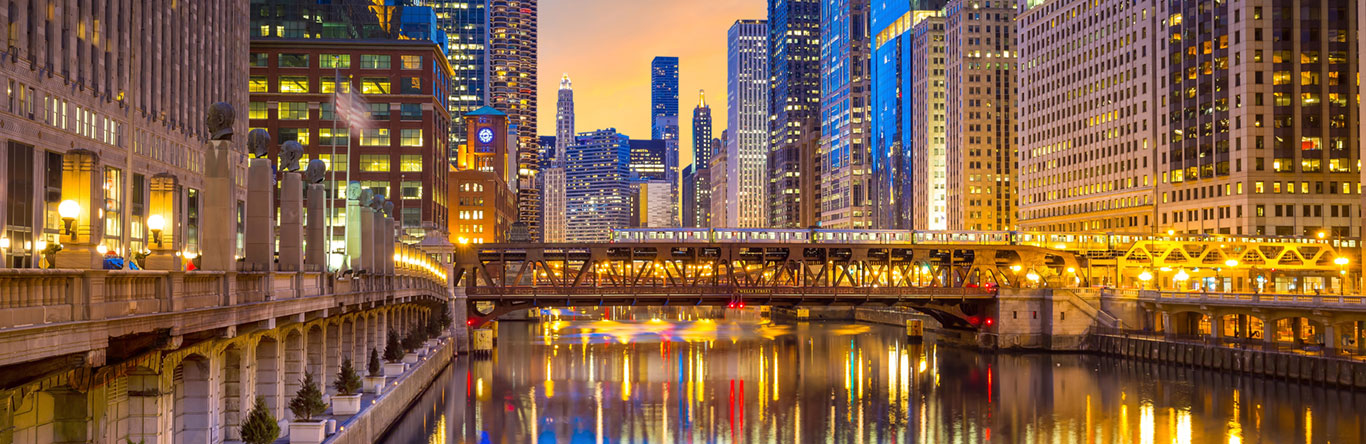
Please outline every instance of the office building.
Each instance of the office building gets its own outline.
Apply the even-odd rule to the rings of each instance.
[[[609,240],[610,230],[629,227],[631,222],[630,139],[611,128],[579,133],[577,143],[568,147],[565,158],[566,171],[567,219],[566,242],[604,242]]]
[[[712,147],[713,143],[713,128],[711,108],[706,102],[704,91],[699,90],[699,101],[693,112],[692,131],[693,164],[705,165],[709,163],[713,153]]]
[[[667,147],[664,140],[654,139],[630,139],[630,176],[632,180],[658,180],[663,181],[667,180],[666,171],[666,153]]]
[[[947,141],[945,65],[946,47],[943,16],[935,12],[915,23],[910,33],[911,69],[910,135],[903,134],[903,143],[908,141],[910,146],[907,162],[897,164],[909,168],[911,180],[908,193],[904,185],[900,188],[904,194],[903,200],[909,200],[910,214],[910,228],[917,230],[944,230],[948,228],[948,172]]]
[[[488,0],[488,39],[486,59],[488,65],[486,85],[488,105],[508,113],[510,125],[516,125],[519,148],[517,153],[518,173],[518,194],[519,222],[524,223],[534,239],[539,239],[541,214],[540,190],[536,188],[539,162],[537,123],[537,47],[538,37],[536,0]]]
[[[562,78],[558,92],[556,123],[556,134],[553,147],[549,148],[543,147],[543,152],[550,154],[550,158],[542,158],[542,172],[540,176],[543,182],[541,189],[543,194],[543,240],[547,242],[564,242],[567,221],[565,209],[567,205],[564,154],[574,141],[574,105],[572,84],[569,77],[566,73]]]
[[[727,209],[722,226],[748,228],[767,227],[769,222],[768,201],[768,176],[769,108],[768,33],[766,20],[737,20],[728,31],[728,69],[727,73],[728,93],[728,128],[726,176]]]
[[[822,0],[821,5],[821,49],[820,56],[822,141],[820,155],[820,226],[828,228],[870,228],[873,221],[870,196],[871,172],[868,151],[870,113],[869,94],[869,38],[867,25],[869,8],[868,0]]]
[[[737,227],[736,222],[730,217],[734,213],[733,206],[730,201],[733,197],[729,191],[731,183],[728,177],[728,168],[731,164],[728,159],[727,151],[729,147],[730,129],[723,130],[722,140],[714,154],[709,170],[708,178],[710,189],[709,227],[718,228]]]
[[[451,81],[448,105],[453,120],[449,150],[453,159],[461,145],[466,143],[462,115],[485,105],[488,101],[486,85],[488,77],[488,0],[428,0],[425,4],[431,7],[435,14],[438,27],[445,32],[448,43],[447,58],[453,72]]]
[[[658,56],[653,59],[651,65],[651,105],[652,139],[667,139],[670,134],[676,139],[678,134],[679,98],[679,59],[675,57]]]
[[[631,208],[632,214],[631,227],[667,228],[672,227],[671,200],[674,187],[666,181],[660,180],[640,180],[631,182]]]
[[[819,187],[820,167],[818,148],[820,135],[821,75],[819,60],[821,55],[821,0],[768,0],[768,53],[771,84],[769,105],[768,200],[770,226],[788,228],[805,228],[815,225],[819,219],[818,204],[821,194]]]
[[[467,144],[463,145],[457,156],[457,163],[449,168],[449,236],[452,244],[476,244],[508,241],[511,229],[517,218],[514,154],[517,146],[516,141],[510,134],[507,115],[490,107],[484,107],[464,114]]]
[[[1014,7],[1003,2],[985,2],[969,0],[951,0],[945,8],[945,67],[947,175],[948,230],[1012,230],[1015,225],[1015,166],[1016,160],[1015,121],[1015,56]]]

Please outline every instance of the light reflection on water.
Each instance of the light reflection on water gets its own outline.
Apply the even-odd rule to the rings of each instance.
[[[1353,392],[1087,355],[982,354],[926,340],[924,344],[907,343],[901,328],[854,324],[772,324],[750,321],[580,321],[553,323],[500,323],[496,355],[489,361],[456,360],[391,433],[386,443],[508,443],[541,442],[607,443],[814,442],[860,443],[1057,442],[1147,443],[1219,442],[1224,443],[1361,442],[1366,396]]]

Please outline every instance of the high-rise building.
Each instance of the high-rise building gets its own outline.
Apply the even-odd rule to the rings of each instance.
[[[948,228],[952,230],[1011,230],[1015,225],[1015,167],[1016,159],[1015,122],[1015,55],[1014,8],[1003,1],[987,2],[968,0],[951,0],[945,8],[945,49],[946,141],[948,165]]]
[[[564,154],[574,141],[574,105],[572,85],[569,77],[566,73],[561,80],[558,92],[555,142],[552,150],[547,150],[551,157],[542,159],[543,205],[543,240],[547,242],[565,242],[566,217],[565,208],[567,203],[564,161]]]
[[[565,158],[566,165],[567,217],[566,240],[570,242],[604,242],[608,240],[611,230],[629,227],[631,218],[631,192],[629,164],[630,160],[630,139],[625,135],[617,133],[615,129],[609,128],[579,134],[577,143],[568,147]]]
[[[683,174],[682,209],[683,214],[682,227],[705,227],[709,218],[710,202],[709,167],[713,153],[716,139],[712,137],[712,119],[711,108],[706,104],[704,92],[699,90],[699,102],[693,112],[693,161]]]
[[[818,145],[810,143],[811,139],[819,140],[821,101],[821,73],[818,61],[821,54],[821,0],[768,0],[770,92],[769,111],[768,195],[770,224],[774,227],[803,228],[815,225],[819,219],[817,204],[820,200],[819,178],[820,172]],[[812,136],[806,133],[814,130],[817,134]]]
[[[1155,212],[1157,183],[1158,109],[1158,58],[1169,51],[1159,51],[1153,36],[1166,35],[1158,26],[1157,0],[1096,2],[1077,0],[1058,0],[1022,6],[1017,22],[1019,37],[1019,144],[1019,228],[1051,231],[1150,232],[1156,228]],[[1079,35],[1117,35],[1126,37],[1077,40]],[[1227,54],[1219,64],[1227,72]],[[1200,119],[1212,123],[1214,114]],[[1200,58],[1212,60],[1213,53]]]
[[[1158,64],[1148,68],[1155,73],[1157,139],[1153,158],[1157,165],[1157,225],[1178,232],[1283,235],[1359,236],[1360,195],[1358,120],[1357,71],[1350,62],[1357,60],[1359,50],[1354,41],[1360,3],[1335,1],[1245,0],[1237,3],[1184,0],[1160,1],[1152,14]],[[1096,195],[1134,177],[1126,173],[1096,176],[1104,171],[1129,168],[1116,155],[1120,145],[1096,144],[1076,157],[1099,162],[1091,181],[1081,185]],[[1074,128],[1088,128],[1099,119],[1114,119],[1127,110],[1106,104],[1067,116]],[[1143,21],[1144,11],[1116,8],[1083,8],[1090,16],[1136,16]],[[1114,44],[1101,61],[1113,65],[1136,47]],[[1128,75],[1110,71],[1112,94],[1126,94],[1124,87],[1113,85]],[[1088,131],[1091,139],[1105,135]]]
[[[630,175],[633,180],[658,180],[662,181],[667,180],[666,164],[667,146],[664,140],[654,139],[630,139]]]
[[[87,249],[92,259],[97,244],[125,257],[152,247],[146,222],[152,215],[162,216],[167,229],[161,236],[162,248],[195,253],[203,252],[205,165],[208,141],[215,136],[204,123],[211,103],[223,101],[235,108],[237,117],[232,126],[235,159],[247,156],[242,150],[248,127],[248,44],[248,2],[201,2],[193,8],[158,7],[148,14],[132,14],[120,7],[93,8],[30,2],[13,2],[0,12],[0,23],[7,23],[6,56],[0,64],[0,80],[6,83],[0,139],[4,141],[4,168],[0,170],[0,208],[6,209],[0,236],[8,243],[0,251],[0,265],[8,267],[37,267],[43,245],[65,244],[65,254]],[[60,201],[76,200],[81,212],[71,225],[75,235],[63,235],[64,224],[57,211]],[[245,174],[245,161],[233,163],[229,175],[241,179]],[[159,190],[173,190],[174,201],[154,199]],[[246,199],[242,185],[229,191],[237,199]]]
[[[517,153],[519,222],[526,225],[534,240],[539,240],[541,212],[540,190],[536,188],[539,161],[537,123],[537,5],[537,0],[489,0],[488,6],[487,82],[488,105],[508,113],[511,126],[516,125],[519,148]]]
[[[448,44],[447,58],[453,72],[450,89],[448,109],[453,117],[449,150],[453,159],[461,145],[466,142],[462,114],[477,109],[488,103],[486,84],[488,77],[488,0],[429,0],[424,3],[435,11],[437,26],[446,33]]]
[[[466,122],[461,127],[470,132],[465,137],[468,141],[457,154],[456,164],[450,166],[448,200],[450,208],[449,229],[450,241],[455,244],[506,242],[517,216],[515,185],[515,163],[513,155],[517,145],[510,134],[507,115],[490,107],[485,107],[465,113],[462,117]],[[440,167],[440,161],[431,163]]]
[[[631,182],[631,207],[632,215],[630,227],[668,228],[672,226],[672,216],[670,212],[672,208],[670,203],[673,187],[664,180],[637,180]]]
[[[728,142],[730,135],[730,129],[723,131],[721,141],[714,153],[709,169],[709,184],[711,192],[711,199],[709,213],[709,227],[716,228],[737,227],[731,215],[735,213],[734,208],[730,201],[733,197],[728,188],[732,184],[728,177],[729,157],[726,151],[731,148]]]
[[[869,0],[821,0],[821,49],[820,54],[822,143],[821,147],[820,208],[820,226],[831,228],[871,228],[873,219],[870,195],[871,175],[868,148],[870,114],[869,91],[869,42],[868,27]]]
[[[722,226],[748,228],[767,227],[769,222],[768,205],[768,173],[769,111],[768,28],[765,20],[737,20],[728,31],[728,137],[726,173],[728,195],[725,204],[728,208]]]
[[[946,121],[947,104],[945,78],[945,63],[946,47],[943,16],[936,12],[914,23],[910,36],[911,70],[910,134],[903,134],[903,143],[909,142],[910,148],[905,165],[910,171],[911,180],[908,192],[902,185],[903,200],[908,200],[911,208],[910,228],[918,230],[945,230],[948,226],[948,169]]]
[[[672,185],[672,195],[671,213],[676,225],[682,217],[678,206],[680,130],[679,123],[679,88],[678,84],[679,68],[679,58],[659,56],[652,59],[651,72],[652,138],[665,141],[665,180]]]
[[[693,140],[693,163],[705,166],[709,163],[713,153],[712,148],[713,139],[712,130],[713,126],[711,108],[706,103],[704,91],[699,90],[699,101],[693,112],[693,130],[692,134]]]

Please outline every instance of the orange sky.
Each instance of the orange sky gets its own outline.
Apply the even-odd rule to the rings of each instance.
[[[726,50],[726,32],[736,19],[763,19],[766,15],[766,0],[549,0],[539,2],[538,129],[542,135],[554,135],[558,84],[562,74],[569,73],[574,88],[576,107],[576,132],[612,127],[636,139],[650,138],[650,62],[656,56],[675,56],[680,58],[680,166],[690,165],[692,157],[692,110],[698,104],[697,91],[704,88],[713,116],[714,138],[725,128]]]

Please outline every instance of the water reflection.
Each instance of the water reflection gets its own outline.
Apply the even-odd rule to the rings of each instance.
[[[923,344],[906,343],[902,328],[853,324],[776,325],[752,321],[651,321],[632,322],[586,321],[551,323],[501,323],[495,357],[484,361],[457,360],[392,432],[387,443],[487,443],[558,442],[592,443],[797,442],[879,443],[1041,442],[1166,443],[1202,442],[1361,442],[1363,396],[1353,392],[1087,355],[981,354],[928,341]]]

